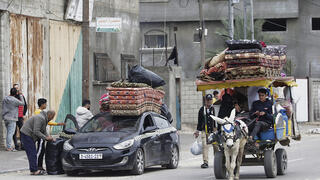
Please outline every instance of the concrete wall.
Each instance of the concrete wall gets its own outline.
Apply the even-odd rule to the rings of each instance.
[[[182,96],[181,106],[181,110],[182,118],[181,116],[182,122],[182,130],[186,130],[190,129],[191,130],[195,130],[196,128],[197,123],[198,119],[198,112],[202,105],[202,92],[200,92],[196,91],[196,85],[194,80],[192,79],[186,79],[182,81],[182,91],[181,98]]]
[[[254,19],[282,18],[287,18],[287,31],[279,32],[265,32],[266,34],[279,35],[282,44],[288,45],[288,59],[292,60],[292,73],[295,77],[300,78],[311,77],[315,78],[320,77],[320,52],[318,49],[318,43],[320,39],[320,31],[313,31],[311,21],[312,17],[320,17],[320,12],[314,2],[299,0],[278,0],[272,1],[254,0]],[[143,34],[151,29],[157,29],[166,30],[169,35],[169,46],[173,46],[173,27],[178,27],[177,36],[180,64],[183,68],[185,78],[195,78],[198,73],[197,68],[200,60],[200,49],[199,44],[193,44],[193,31],[199,27],[198,18],[199,20],[197,1],[168,1],[160,3],[148,3],[148,0],[144,0],[140,5],[140,13],[141,33],[142,43],[144,43]],[[223,40],[215,34],[216,29],[223,26],[219,21],[227,18],[227,1],[205,1],[204,6],[206,25],[208,31],[208,35],[206,45],[207,50],[223,49],[224,44]],[[235,14],[242,16],[242,2],[235,7]],[[153,59],[149,56],[149,62]],[[166,21],[166,28],[163,26]]]
[[[96,0],[94,4],[93,15],[93,22],[96,17],[122,17],[122,28],[120,33],[109,33],[95,32],[95,28],[90,28],[90,62],[94,62],[94,53],[108,53],[111,60],[115,66],[118,70],[120,72],[121,65],[120,54],[129,54],[134,55],[137,60],[139,59],[139,49],[140,45],[139,36],[140,31],[139,26],[139,0],[129,0],[131,1],[123,0],[122,1],[116,0]],[[93,63],[90,63],[90,76],[91,80],[90,87],[90,98],[93,112],[97,112],[99,109],[98,100],[102,94],[106,92],[105,89],[108,85],[107,83],[102,83],[94,82],[94,70]]]
[[[178,51],[179,64],[183,70],[183,78],[195,78],[198,73],[200,65],[200,43],[193,43],[193,37],[195,30],[199,26],[198,22],[172,22],[165,24],[166,28],[164,28],[164,23],[140,23],[141,30],[140,37],[141,35],[142,46],[144,46],[144,34],[149,31],[154,29],[161,30],[165,29],[168,35],[168,46],[174,47],[174,27],[177,27],[176,35]],[[218,21],[211,21],[206,23],[206,25],[209,30],[208,33],[206,45],[208,50],[213,50],[216,48],[223,49],[224,46],[223,39],[217,36],[214,32],[223,25]],[[147,56],[143,54],[142,59],[144,63],[148,61],[150,65],[152,63],[153,59],[152,55]],[[155,56],[155,65],[163,65],[160,63],[164,60],[159,56]]]
[[[56,0],[52,1],[48,0],[24,0],[20,1],[10,0],[2,0],[0,3],[0,10],[8,11],[9,12],[15,14],[19,14],[28,16],[45,18],[57,20],[64,20],[64,12],[66,8],[67,5],[65,0]]]
[[[199,12],[198,1],[180,0],[173,0],[165,2],[155,2],[144,0],[140,3],[140,22],[163,22],[165,19],[167,22],[174,21],[199,21]],[[298,17],[299,13],[299,5],[298,0],[274,0],[270,1],[266,0],[254,0],[254,18],[294,18]],[[204,16],[205,20],[220,20],[228,18],[228,1],[222,1],[212,0],[210,1],[203,1],[203,6]],[[243,5],[241,3],[235,5],[235,13],[242,10]]]

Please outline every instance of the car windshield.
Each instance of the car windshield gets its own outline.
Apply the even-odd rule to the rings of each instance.
[[[133,131],[137,131],[139,126],[139,120],[140,118],[136,116],[112,116],[108,114],[103,114],[105,115],[98,115],[96,116],[87,123],[81,128],[80,132],[84,133],[95,132],[118,132]]]

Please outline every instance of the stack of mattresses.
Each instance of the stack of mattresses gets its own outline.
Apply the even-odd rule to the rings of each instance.
[[[124,83],[120,84],[113,84],[113,87],[106,89],[109,91],[110,99],[110,109],[112,115],[123,116],[137,116],[147,111],[152,111],[157,113],[161,113],[160,108],[162,104],[162,100],[164,96],[164,91],[152,88],[148,86],[141,83]]]
[[[280,72],[284,64],[286,59],[285,50],[285,46],[270,46],[263,48],[259,41],[253,40],[230,40],[226,42],[229,49],[225,53],[225,61],[227,65],[226,74],[227,79],[238,79],[260,77],[271,77],[280,76]]]

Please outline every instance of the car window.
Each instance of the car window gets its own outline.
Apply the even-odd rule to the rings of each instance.
[[[72,129],[76,131],[78,131],[78,127],[79,128],[76,120],[74,116],[70,114],[68,114],[65,119],[65,123],[64,121],[65,124],[63,128],[63,130],[68,129]]]
[[[156,126],[159,128],[168,128],[169,126],[168,121],[160,117],[156,116],[154,118]]]
[[[116,116],[106,115],[102,115],[100,116],[96,116],[91,120],[87,123],[85,124],[83,128],[81,128],[80,132],[84,133],[93,132],[108,132],[133,131],[137,131],[139,126],[139,117],[135,116]]]
[[[154,124],[151,116],[149,115],[147,115],[144,120],[143,127],[145,130],[147,127],[151,127],[155,125]]]

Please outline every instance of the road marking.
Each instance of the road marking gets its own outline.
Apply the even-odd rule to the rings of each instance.
[[[210,177],[205,177],[205,179],[210,179],[216,177],[214,176],[208,176]]]
[[[295,159],[287,161],[291,163],[292,163],[292,162],[304,160],[301,158],[299,159]]]
[[[200,157],[196,157],[187,159],[180,160],[183,161],[189,161],[198,159],[202,159],[202,156],[198,156]]]

